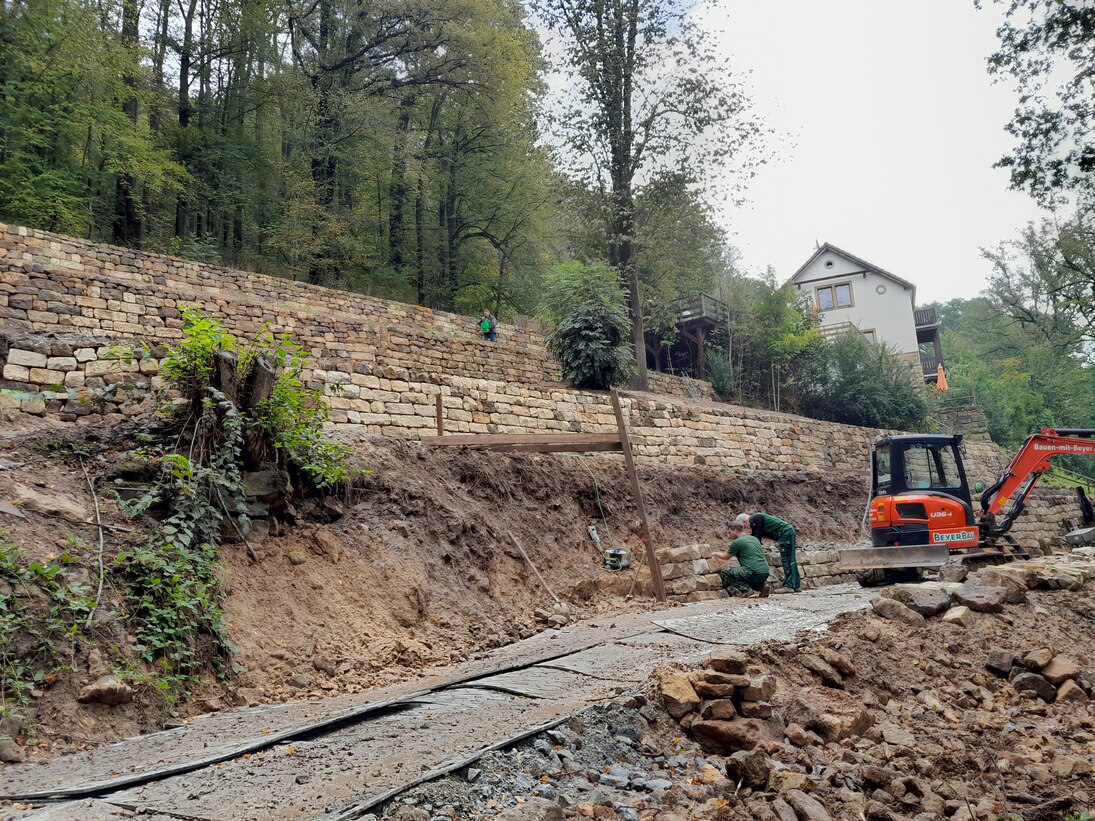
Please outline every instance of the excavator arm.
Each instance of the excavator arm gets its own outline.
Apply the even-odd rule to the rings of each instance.
[[[1049,469],[1051,459],[1058,455],[1095,455],[1095,429],[1059,429],[1045,428],[1040,432],[1029,436],[1002,474],[981,496],[982,517],[981,528],[984,536],[995,537],[1005,534],[1025,508],[1026,501],[1044,472]]]

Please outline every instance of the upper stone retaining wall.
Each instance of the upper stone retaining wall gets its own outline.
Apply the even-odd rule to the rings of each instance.
[[[366,364],[373,368],[396,367],[419,373],[449,373],[523,384],[559,383],[556,365],[542,344],[542,335],[536,326],[499,325],[498,343],[484,342],[473,320],[466,317],[269,276],[120,248],[0,223],[0,325],[43,331],[77,332],[150,341],[167,341],[181,337],[180,306],[193,305],[220,316],[231,330],[243,336],[255,335],[267,323],[292,334],[324,368],[338,361]]]

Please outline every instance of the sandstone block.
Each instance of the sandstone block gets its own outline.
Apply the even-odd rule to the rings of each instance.
[[[45,368],[49,359],[46,355],[18,348],[12,348],[8,350],[7,359],[7,364],[22,366],[25,368]]]
[[[1057,655],[1046,665],[1041,669],[1041,675],[1053,684],[1060,685],[1069,680],[1076,680],[1082,672],[1075,661],[1062,655]]]
[[[882,617],[893,621],[898,621],[913,626],[923,626],[926,622],[925,618],[898,601],[880,596],[870,601],[873,609]]]
[[[3,379],[26,383],[30,381],[30,374],[29,369],[23,366],[9,363],[4,366],[2,373]]]
[[[696,710],[700,707],[700,699],[687,675],[680,673],[670,673],[663,680],[661,684],[661,693],[663,705],[671,717],[679,719],[685,715]]]
[[[62,371],[66,372],[74,370],[77,366],[77,362],[75,358],[62,356],[63,357],[50,357],[47,361],[47,369],[55,371]]]

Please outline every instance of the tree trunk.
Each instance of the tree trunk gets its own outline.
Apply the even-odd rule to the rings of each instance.
[[[115,188],[115,213],[112,229],[112,241],[118,245],[139,247],[142,241],[143,228],[136,196],[137,180],[130,174],[117,174]],[[132,92],[122,102],[122,110],[132,123],[137,124],[138,106],[135,93],[137,65],[138,11],[136,0],[123,0],[121,38],[123,47],[131,51],[127,58],[132,58],[132,63],[127,65],[123,78],[124,85]]]
[[[389,185],[389,197],[391,204],[391,211],[389,217],[389,261],[396,269],[401,270],[405,262],[403,250],[403,230],[405,206],[408,192],[406,181],[407,163],[407,145],[412,111],[415,103],[415,95],[406,93],[401,99],[393,152],[391,179]]]
[[[180,51],[178,93],[178,110],[179,140],[178,155],[180,163],[189,171],[190,157],[189,138],[186,132],[189,126],[192,112],[189,92],[190,76],[193,52],[193,26],[197,0],[191,0],[183,19],[183,39]],[[185,183],[177,198],[174,235],[181,241],[187,239],[190,205]]]
[[[417,256],[417,302],[423,306],[426,302],[425,289],[427,280],[424,221],[425,217],[426,182],[426,171],[435,129],[442,102],[442,95],[438,95],[433,104],[429,121],[420,156],[415,206],[416,248]]]

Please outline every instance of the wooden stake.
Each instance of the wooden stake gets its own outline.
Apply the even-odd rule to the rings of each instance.
[[[511,532],[506,532],[511,540],[518,549],[546,591],[549,593],[556,603],[562,603],[558,597],[550,588],[522,546]]]
[[[437,434],[439,437],[444,435],[443,399],[443,395],[439,392],[436,396],[436,424]]]
[[[613,408],[616,418],[626,466],[632,485],[633,492],[640,517],[642,534],[644,539],[646,560],[650,569],[655,595],[659,602],[665,601],[665,592],[660,567],[657,560],[650,532],[646,510],[633,460],[633,456],[617,391],[613,389],[610,395]]]

